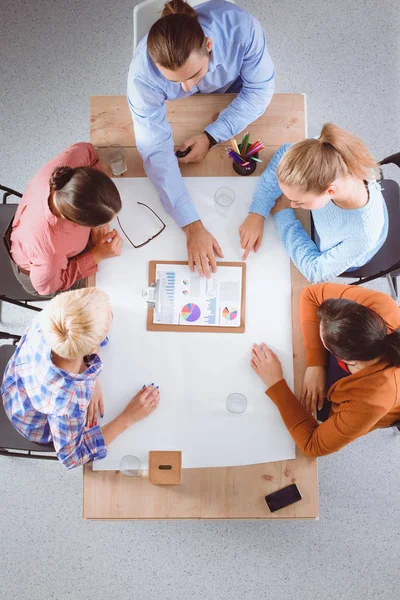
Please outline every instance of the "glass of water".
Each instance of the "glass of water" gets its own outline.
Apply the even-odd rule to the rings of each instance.
[[[235,194],[233,190],[227,187],[221,187],[215,192],[214,196],[217,212],[226,217],[229,208],[235,200]]]
[[[106,158],[112,170],[113,176],[117,176],[127,171],[127,167],[124,150],[121,145],[117,144],[113,144],[108,147],[106,153]]]
[[[124,475],[133,477],[134,476],[140,476],[141,472],[141,462],[139,458],[131,455],[126,455],[121,459],[119,468],[120,472]]]
[[[234,414],[241,414],[246,410],[247,406],[247,397],[240,393],[231,393],[227,398],[226,402],[226,406],[228,411]]]

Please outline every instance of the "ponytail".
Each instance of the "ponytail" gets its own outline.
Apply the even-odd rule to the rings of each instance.
[[[385,347],[384,352],[382,358],[397,367],[400,367],[400,327],[391,333],[386,335],[384,342]]]
[[[179,14],[184,15],[191,17],[197,18],[197,13],[191,5],[187,2],[183,0],[171,0],[165,4],[162,13],[162,18],[171,15],[175,15]]]
[[[278,180],[287,185],[296,187],[305,192],[312,192],[321,195],[336,179],[350,175],[359,179],[374,179],[379,176],[379,166],[364,143],[357,137],[345,130],[331,123],[327,123],[323,127],[319,139],[308,139],[295,144],[284,154],[277,168],[277,174]]]
[[[161,18],[154,23],[149,32],[147,42],[147,49],[152,60],[155,64],[172,71],[175,71],[184,65],[193,51],[207,54],[206,37],[198,19],[197,13],[185,0],[172,0],[165,4]]]

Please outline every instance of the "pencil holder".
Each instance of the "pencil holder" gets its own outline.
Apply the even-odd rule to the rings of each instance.
[[[244,176],[251,175],[255,170],[257,166],[257,162],[253,160],[249,159],[249,163],[248,165],[243,167],[234,161],[233,162],[233,168],[235,172],[239,175]],[[258,158],[258,153],[254,154],[254,158]]]

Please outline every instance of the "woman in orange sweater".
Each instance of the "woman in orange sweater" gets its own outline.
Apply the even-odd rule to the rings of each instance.
[[[279,358],[264,344],[253,346],[251,366],[267,386],[266,394],[273,400],[279,410],[285,424],[297,445],[306,455],[315,457],[329,454],[340,449],[352,441],[377,428],[388,427],[400,419],[400,307],[386,294],[355,286],[326,283],[307,287],[302,293],[300,303],[300,316],[306,353],[306,369],[300,402],[286,384]],[[322,424],[314,417],[316,406],[321,409],[326,395],[331,404],[329,416]],[[327,378],[327,364],[329,364],[328,373],[334,371],[342,371],[325,395]]]

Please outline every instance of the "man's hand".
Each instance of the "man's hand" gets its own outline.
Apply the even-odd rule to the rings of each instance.
[[[271,387],[283,379],[283,372],[281,364],[275,353],[271,350],[263,343],[261,345],[253,344],[251,359],[251,366],[256,373],[257,373],[264,383],[267,389]]]
[[[120,255],[122,251],[122,239],[116,229],[104,234],[99,235],[97,242],[95,246],[91,251],[95,262],[98,264],[103,260],[108,258],[115,257]]]
[[[304,407],[313,415],[315,415],[316,407],[320,410],[322,409],[326,393],[326,368],[323,366],[310,366],[312,367],[307,367],[305,372],[301,397],[301,401]]]
[[[185,151],[188,147],[192,148],[190,152],[184,157],[179,159],[179,162],[184,163],[190,163],[192,162],[197,163],[203,160],[210,149],[210,143],[208,138],[205,133],[201,134],[193,137],[186,140],[182,146],[178,150]]]
[[[244,250],[242,260],[246,260],[246,259],[253,248],[256,253],[261,246],[264,230],[264,222],[265,220],[263,216],[255,213],[250,213],[242,224],[239,229],[240,241],[241,246]]]
[[[291,204],[289,199],[283,194],[278,198],[278,199],[273,207],[270,212],[271,215],[275,215],[278,212],[285,209],[290,208],[291,208]]]
[[[88,407],[86,419],[86,426],[90,428],[90,427],[97,426],[97,423],[99,416],[103,417],[104,411],[103,395],[101,386],[99,381],[97,378],[95,385],[94,391]]]
[[[201,221],[196,221],[182,228],[186,234],[187,238],[188,259],[190,270],[193,272],[196,266],[200,276],[210,277],[210,266],[214,274],[217,270],[216,255],[223,259],[223,253],[217,241],[204,227]]]

